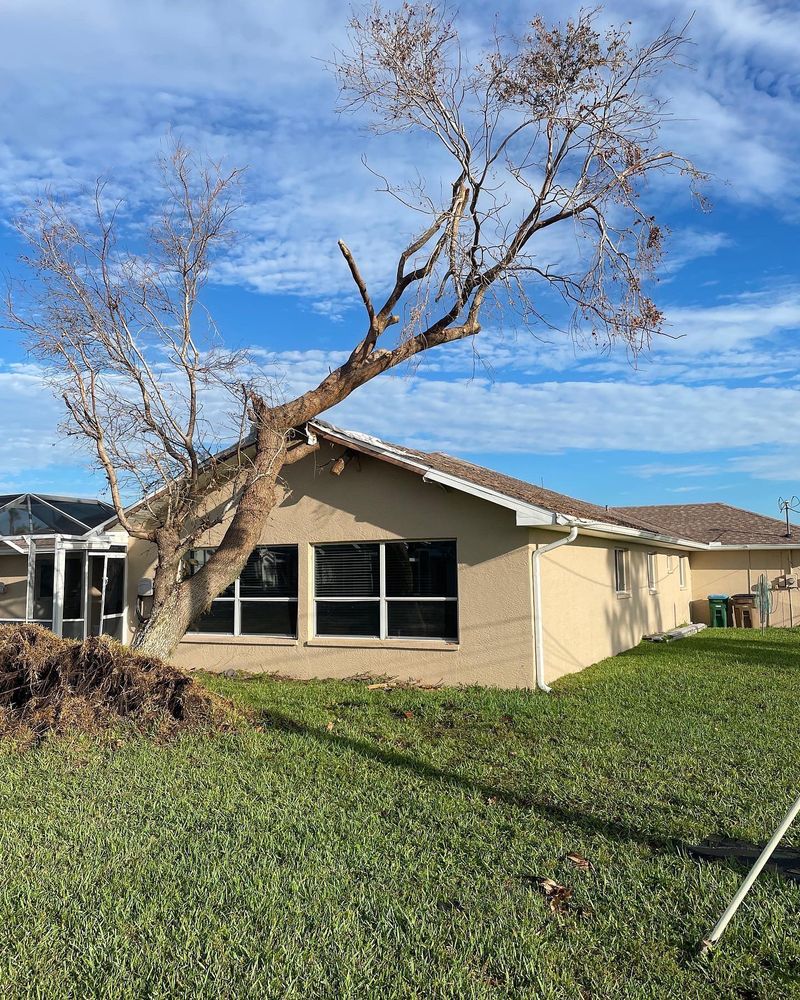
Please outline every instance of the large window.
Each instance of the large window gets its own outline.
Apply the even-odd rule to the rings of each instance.
[[[196,632],[242,636],[251,635],[297,637],[297,546],[260,546],[252,552],[240,577],[212,602],[211,608],[191,625],[189,631]],[[215,549],[193,549],[186,561],[188,575],[194,574],[207,562]]]
[[[416,638],[458,641],[457,565],[455,540],[443,541],[405,541],[399,542],[327,544],[315,546],[315,634],[322,637]]]

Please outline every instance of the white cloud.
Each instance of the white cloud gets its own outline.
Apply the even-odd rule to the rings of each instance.
[[[794,467],[784,442],[800,438],[800,390],[787,388],[657,385],[587,381],[551,381],[535,384],[477,378],[446,381],[424,372],[417,375],[385,375],[364,387],[324,416],[333,422],[427,450],[439,450],[468,455],[508,453],[559,454],[574,451],[628,451],[662,456],[743,451],[727,465],[653,460],[627,469],[636,478],[672,477],[688,488],[687,479],[737,472],[756,478],[784,480]],[[74,442],[61,438],[56,428],[61,415],[60,403],[51,396],[36,365],[0,368],[0,416],[7,431],[0,445],[0,452],[6,479],[28,489],[67,468],[74,482],[80,481],[79,467],[87,461]],[[325,376],[332,360],[324,351],[278,353],[260,358],[270,375],[282,380],[285,393],[301,391]],[[228,401],[218,394],[206,400],[205,419],[224,434]]]
[[[659,477],[680,478],[708,477],[716,474],[720,471],[717,466],[710,464],[685,464],[679,465],[668,463],[651,462],[625,468],[626,472],[639,478],[649,479]]]
[[[93,479],[79,467],[86,461],[75,441],[62,437],[57,428],[63,414],[60,403],[44,384],[41,370],[32,365],[0,366],[0,425],[5,429],[0,439],[0,467],[3,471],[0,477],[0,492],[38,488],[45,491],[52,481],[52,474],[63,467],[72,468],[71,478],[74,492],[79,493],[86,490],[87,482]]]
[[[573,449],[647,451],[657,454],[688,454],[779,443],[800,437],[800,391],[788,389],[730,388],[723,386],[640,385],[597,382],[552,382],[533,384],[479,380],[463,383],[421,379],[384,378],[364,388],[331,412],[331,420],[418,447],[469,454],[497,452],[561,453]]]
[[[758,479],[779,482],[783,484],[789,493],[800,493],[800,478],[798,474],[797,455],[785,449],[775,449],[731,458],[728,464],[731,471],[737,473],[743,473],[753,478]]]
[[[335,318],[352,298],[349,277],[336,248],[336,238],[346,238],[376,284],[387,275],[400,241],[416,224],[394,201],[375,191],[376,182],[359,163],[362,152],[394,178],[413,178],[416,169],[438,181],[439,160],[408,138],[374,139],[359,132],[355,121],[334,116],[335,87],[322,62],[344,38],[346,9],[327,0],[264,4],[251,0],[222,5],[203,0],[188,7],[159,0],[90,0],[69,9],[57,0],[8,0],[3,11],[5,101],[0,111],[0,199],[13,208],[47,184],[71,193],[100,173],[113,172],[121,188],[144,200],[153,186],[150,162],[169,126],[206,151],[249,166],[248,211],[241,216],[243,236],[221,273],[221,279],[263,292],[286,292],[315,300],[317,310]],[[664,81],[676,117],[666,137],[732,185],[719,190],[720,197],[743,201],[794,197],[790,183],[800,144],[800,108],[790,85],[796,43],[788,26],[797,13],[771,11],[756,3],[716,1],[700,7],[693,23],[695,75],[678,70]],[[623,22],[632,16],[637,33],[650,36],[692,5],[651,0],[642,4],[620,3],[606,17]],[[727,238],[699,226],[677,234],[666,275],[698,256],[717,251]],[[480,38],[479,6],[467,4],[460,15],[467,37]],[[520,27],[531,13],[521,4],[503,10],[504,22]],[[547,1],[544,11],[563,18],[563,6]],[[564,253],[570,240],[562,233],[563,244],[546,247],[549,253]]]
[[[170,125],[196,147],[250,167],[241,239],[220,270],[220,280],[264,293],[281,292],[302,298],[319,315],[335,321],[354,300],[350,278],[335,242],[341,236],[351,245],[371,285],[379,289],[412,222],[360,165],[361,152],[394,177],[412,176],[416,167],[437,179],[441,163],[409,139],[372,139],[359,132],[355,121],[334,116],[335,85],[321,62],[342,39],[346,10],[331,0],[174,4],[158,0],[90,0],[68,7],[58,0],[7,0],[3,6],[3,103],[0,107],[0,205],[9,213],[47,185],[71,194],[107,171],[139,207],[153,189],[152,159]],[[578,352],[568,337],[552,332],[537,340],[492,317],[477,341],[453,346],[423,358],[417,375],[385,378],[353,396],[331,417],[365,430],[428,447],[469,453],[622,449],[665,455],[733,448],[765,450],[737,458],[730,471],[765,478],[781,478],[789,457],[780,445],[800,432],[797,380],[800,367],[800,288],[775,284],[704,305],[667,307],[671,329],[681,340],[659,340],[634,372],[623,350]],[[675,71],[663,83],[675,114],[665,137],[718,176],[711,188],[718,200],[797,211],[796,163],[800,157],[800,103],[797,99],[798,12],[795,5],[770,6],[745,0],[642,0],[620,0],[604,16],[614,21],[634,20],[633,31],[647,36],[698,7],[692,26],[694,74]],[[0,415],[7,432],[0,446],[6,478],[22,467],[44,477],[78,461],[76,451],[55,432],[60,407],[42,392],[37,370],[0,367]],[[712,216],[673,233],[663,301],[692,262],[730,248],[732,239]],[[310,349],[260,355],[288,392],[318,382],[347,352]],[[565,229],[545,246],[549,258],[569,258],[572,236]],[[653,191],[654,202],[670,212],[679,202],[678,187]],[[469,37],[479,37],[478,4],[466,4],[463,15]],[[514,1],[501,14],[519,24],[530,15],[529,5]],[[688,463],[675,463],[676,476],[702,475]],[[545,12],[563,18],[563,5],[544,0]],[[671,475],[653,462],[644,476]]]

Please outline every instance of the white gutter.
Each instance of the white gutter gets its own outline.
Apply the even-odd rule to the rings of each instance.
[[[652,530],[641,529],[600,521],[581,518],[569,518],[569,524],[578,524],[583,534],[599,537],[621,537],[638,540],[652,544],[656,543],[668,548],[708,551],[708,544],[659,533]],[[529,520],[527,516],[517,513],[517,526],[535,526],[544,528],[557,529],[563,526],[564,520],[551,519],[549,523],[544,523],[534,520]]]
[[[532,579],[534,619],[533,624],[534,637],[535,687],[546,693],[550,693],[552,689],[545,683],[544,674],[544,650],[542,620],[541,577],[540,563],[542,555],[552,551],[561,546],[572,543],[578,535],[578,526],[573,523],[568,535],[553,542],[536,548],[532,554]]]
[[[714,542],[708,543],[705,547],[705,551],[789,551],[800,549],[800,539],[794,543],[777,543],[729,544]]]

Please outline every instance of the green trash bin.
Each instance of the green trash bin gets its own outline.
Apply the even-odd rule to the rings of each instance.
[[[717,628],[724,628],[728,627],[728,595],[715,594],[708,596],[710,615],[710,626]]]

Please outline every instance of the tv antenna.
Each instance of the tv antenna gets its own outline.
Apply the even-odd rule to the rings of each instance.
[[[778,503],[779,511],[785,515],[786,521],[786,537],[790,538],[792,535],[789,516],[790,512],[800,513],[800,499],[795,495],[789,498],[780,497]]]

